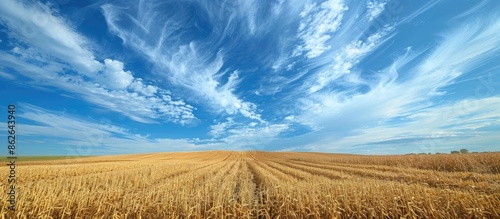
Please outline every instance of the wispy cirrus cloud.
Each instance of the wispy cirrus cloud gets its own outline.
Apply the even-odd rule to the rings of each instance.
[[[86,38],[82,36],[63,18],[47,5],[39,3],[8,1],[2,1],[0,5],[1,21],[9,30],[10,37],[17,46],[12,49],[10,53],[1,52],[2,66],[33,81],[26,83],[38,83],[37,86],[58,88],[82,97],[88,102],[112,111],[118,112],[138,122],[151,123],[156,123],[156,119],[175,122],[182,124],[191,123],[195,118],[192,112],[194,108],[181,100],[174,101],[169,92],[157,86],[145,84],[143,80],[134,76],[130,71],[125,70],[125,64],[120,61],[107,58],[101,61],[97,60],[92,51],[93,46]]]
[[[16,69],[17,73],[31,80],[23,83],[31,84],[38,86],[61,89],[75,95],[96,106],[120,113],[128,117],[133,120],[144,123],[156,123],[159,121],[169,121],[184,124],[192,122],[195,118],[192,113],[194,108],[181,100],[174,100],[167,91],[163,90],[158,91],[152,97],[152,92],[148,93],[148,89],[160,89],[153,86],[146,86],[139,80],[134,82],[135,86],[140,86],[137,93],[129,90],[110,90],[91,81],[87,81],[78,76],[68,75],[60,75],[57,73],[63,71],[56,65],[47,65],[39,67],[10,54],[4,53],[0,53],[0,61],[1,59],[5,68]],[[36,81],[36,85],[32,83]]]
[[[383,11],[385,6],[388,3],[385,1],[369,0],[367,3],[367,8],[369,16],[369,20],[371,21],[378,17]]]
[[[77,155],[82,156],[108,154],[126,153],[131,151],[142,152],[150,152],[200,150],[205,147],[195,145],[194,140],[182,139],[156,138],[150,138],[147,136],[136,134],[125,128],[89,118],[80,117],[62,112],[49,110],[36,106],[24,103],[20,103],[17,108],[21,109],[17,112],[19,118],[22,118],[23,123],[17,124],[22,133],[18,133],[25,139],[25,144],[34,141],[31,137],[44,136],[44,144],[54,144],[60,147],[58,154],[69,155],[73,156]],[[29,150],[23,153],[30,154]]]
[[[328,41],[329,49],[324,51],[320,56],[313,60],[308,61],[313,67],[304,86],[310,93],[316,92],[330,85],[341,77],[352,72],[363,59],[378,49],[394,36],[396,15],[393,15],[394,12],[384,10],[386,3],[369,1],[365,2],[366,8],[360,4],[356,5],[352,4],[347,4],[337,0],[337,8],[342,8],[343,10],[332,14],[337,17],[328,19],[335,21],[335,31],[328,35]],[[321,29],[322,25],[312,25],[312,29],[307,32],[313,33]],[[382,13],[390,15],[388,19],[375,19]],[[318,16],[321,18],[322,14],[318,12],[310,16]],[[310,10],[306,6],[303,13]],[[331,2],[324,2],[323,4],[327,3],[331,4]]]
[[[21,2],[8,0],[0,2],[1,17],[2,23],[6,25],[10,31],[9,33],[13,39],[17,39],[30,45],[36,45],[36,47],[45,53],[49,53],[53,57],[68,63],[81,74],[88,76],[92,76],[103,68],[103,64],[96,60],[93,54],[89,49],[92,45],[83,37],[78,34],[73,28],[60,17],[47,5],[40,3]]]
[[[343,14],[348,8],[342,0],[329,0],[323,2],[320,4],[314,3],[310,3],[306,5],[300,15],[302,18],[298,30],[298,38],[303,42],[294,51],[294,56],[304,54],[309,58],[314,58],[319,56],[331,48],[330,43],[332,38],[331,34],[338,30],[342,22]]]
[[[285,133],[289,129],[289,125],[285,123],[279,123],[263,125],[257,125],[253,123],[248,124],[250,125],[234,125],[227,127],[226,134],[220,139],[222,142],[221,147],[224,148],[242,150],[260,150],[265,149],[269,147],[274,143],[279,142],[279,138],[280,134]]]
[[[391,153],[402,150],[416,153],[441,152],[447,152],[461,148],[468,148],[472,150],[482,151],[497,147],[497,143],[500,139],[497,134],[499,126],[499,119],[497,107],[499,104],[499,97],[488,97],[488,98],[464,100],[453,103],[431,107],[406,117],[393,118],[388,120],[381,120],[380,124],[360,128],[354,133],[345,137],[325,138],[320,142],[309,145],[310,149],[315,150],[320,150],[324,147],[335,147],[339,150],[343,150],[347,152],[354,150],[367,154],[380,153]],[[393,149],[387,149],[389,145]],[[491,106],[486,108],[483,106]]]
[[[24,121],[18,125],[25,143],[33,143],[37,136],[46,136],[40,144],[56,144],[60,149],[59,154],[84,156],[100,154],[107,154],[126,153],[130,151],[135,151],[135,153],[148,152],[177,151],[195,151],[211,149],[244,150],[249,150],[262,149],[270,142],[278,140],[278,136],[289,127],[285,124],[274,124],[266,126],[257,127],[257,124],[241,126],[240,124],[232,123],[228,128],[232,125],[240,126],[236,129],[224,129],[224,138],[199,140],[198,138],[163,138],[151,137],[147,135],[136,134],[125,128],[97,120],[73,115],[64,112],[48,110],[40,107],[24,103],[20,103],[17,108],[21,109],[16,113]],[[29,150],[23,153],[29,154]],[[228,119],[228,124],[232,122]]]
[[[351,73],[351,71],[361,60],[383,44],[386,41],[390,39],[393,35],[388,35],[394,28],[390,26],[386,26],[386,27],[371,35],[364,40],[360,40],[352,42],[341,48],[335,54],[333,58],[333,64],[325,67],[313,77],[313,81],[306,84],[306,86],[313,85],[309,87],[309,92],[312,93],[319,91],[344,75]]]
[[[338,150],[341,144],[349,152],[349,146],[369,145],[373,143],[390,141],[397,146],[401,146],[400,139],[422,139],[420,143],[431,139],[436,144],[449,145],[441,150],[447,150],[451,145],[443,140],[456,143],[460,141],[472,142],[477,137],[468,133],[481,133],[486,136],[494,136],[496,129],[480,131],[497,125],[500,118],[495,106],[499,103],[494,92],[485,97],[473,96],[469,99],[442,103],[434,98],[450,95],[445,88],[454,84],[457,78],[463,77],[473,71],[492,64],[491,57],[498,53],[500,44],[500,35],[496,29],[500,28],[497,16],[492,16],[466,21],[463,25],[443,34],[441,42],[429,53],[415,53],[407,49],[407,54],[398,59],[385,69],[378,72],[378,80],[362,80],[350,86],[366,85],[370,88],[367,92],[330,91],[317,92],[302,100],[302,112],[296,119],[320,131],[305,137],[315,136],[318,140],[308,145],[309,149],[317,150],[332,147]],[[399,79],[398,71],[406,71],[406,79]],[[489,138],[488,146],[492,146],[498,139]],[[411,140],[416,143],[415,147],[419,146],[418,141]]]
[[[209,106],[215,112],[219,113],[223,112],[230,115],[237,114],[256,120],[262,121],[255,104],[241,99],[233,92],[238,88],[239,82],[237,72],[223,68],[225,50],[219,45],[220,41],[235,31],[231,20],[236,18],[230,13],[223,11],[230,19],[226,22],[219,21],[211,27],[215,36],[205,36],[205,40],[198,40],[191,34],[184,33],[183,25],[195,25],[182,12],[189,9],[165,3],[156,5],[142,0],[136,8],[124,8],[116,5],[106,4],[101,7],[110,31],[123,40],[124,44],[139,52],[154,64],[158,70],[158,74],[167,79],[171,84],[197,97],[190,100]],[[247,15],[250,32],[256,31],[254,22],[255,12],[249,11]],[[155,7],[174,7],[167,13],[155,13]],[[208,19],[221,19],[223,15],[207,15]],[[222,78],[227,78],[225,84]],[[247,3],[253,5],[252,1]]]
[[[270,93],[266,90],[282,90],[292,82],[295,87],[297,79],[303,83],[302,87],[294,95],[304,92],[313,93],[321,90],[326,87],[334,87],[337,79],[358,69],[358,64],[371,54],[381,47],[395,36],[395,28],[401,12],[401,5],[391,3],[389,9],[385,8],[387,1],[364,1],[358,4],[352,4],[348,2],[330,0],[332,1],[312,2],[304,5],[298,13],[290,19],[297,19],[298,24],[294,38],[284,37],[279,54],[273,63],[272,69],[279,74],[270,75],[268,81],[274,81],[278,83],[270,83],[258,93]],[[294,52],[288,53],[290,49]],[[383,19],[378,17],[383,15]]]

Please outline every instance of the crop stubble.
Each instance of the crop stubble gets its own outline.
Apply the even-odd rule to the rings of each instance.
[[[66,160],[27,162],[21,163],[18,168],[19,175],[16,187],[19,192],[16,212],[9,212],[6,200],[2,201],[1,217],[34,218],[236,218],[397,218],[403,217],[416,218],[500,218],[500,153],[452,155],[358,156],[352,155],[310,153],[208,151],[209,152],[171,153],[94,157]],[[7,167],[1,166],[0,171],[6,173]],[[2,183],[2,189],[6,190],[6,184]]]

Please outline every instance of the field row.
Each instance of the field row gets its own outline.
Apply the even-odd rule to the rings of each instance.
[[[385,218],[414,217],[437,218],[476,217],[500,218],[500,174],[494,172],[496,163],[483,163],[482,171],[470,171],[444,170],[440,168],[431,169],[429,164],[435,155],[418,155],[425,165],[416,163],[394,164],[389,161],[375,160],[364,162],[365,156],[304,153],[242,152],[219,151],[185,153],[167,153],[84,158],[80,159],[32,162],[19,165],[17,186],[19,193],[16,218],[203,218]],[[14,216],[7,209],[4,201],[1,212],[2,216]],[[470,164],[477,157],[463,157]],[[8,168],[1,166],[0,171],[5,173]],[[392,156],[385,159],[397,159]],[[2,181],[2,189],[6,186]]]

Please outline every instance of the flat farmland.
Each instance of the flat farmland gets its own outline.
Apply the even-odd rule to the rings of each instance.
[[[24,161],[17,164],[17,208],[15,212],[8,211],[7,193],[3,195],[1,212],[2,218],[402,218],[500,218],[500,153],[380,156],[369,156],[316,153],[206,151],[208,152],[168,153],[91,157],[56,160]],[[7,178],[9,169],[6,165],[1,165],[0,172]],[[1,180],[2,191],[7,191],[7,181]]]

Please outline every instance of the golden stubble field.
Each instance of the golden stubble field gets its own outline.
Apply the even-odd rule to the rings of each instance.
[[[13,213],[7,209],[7,194],[3,195],[1,212],[2,218],[402,218],[500,218],[500,153],[440,155],[363,156],[313,153],[209,151],[186,153],[166,153],[93,157],[63,160],[22,162],[17,166],[17,210]],[[2,165],[0,173],[8,174],[7,165]],[[6,192],[6,180],[1,180],[2,190]]]

